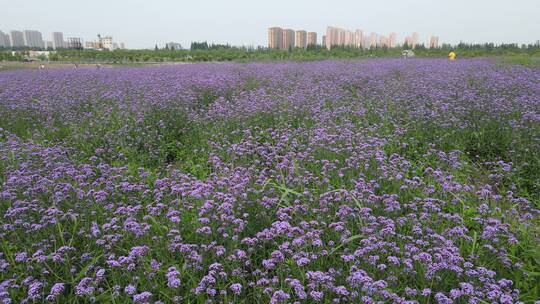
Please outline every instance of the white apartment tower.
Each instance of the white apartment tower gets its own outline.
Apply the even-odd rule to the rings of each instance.
[[[10,38],[11,46],[14,47],[24,47],[25,45],[24,40],[24,36],[22,31],[10,31]]]
[[[10,39],[9,35],[1,31],[0,32],[0,47],[9,48],[11,45]]]
[[[63,37],[63,33],[61,32],[53,32],[52,35],[52,41],[53,47],[54,49],[65,48],[66,46],[66,44]]]
[[[44,48],[45,46],[42,36],[41,32],[34,30],[24,30],[23,34],[24,40],[24,45],[31,48]]]

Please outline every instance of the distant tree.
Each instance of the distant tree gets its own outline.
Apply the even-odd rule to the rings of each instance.
[[[209,49],[208,43],[205,41],[203,42],[191,42],[190,50],[205,50]]]

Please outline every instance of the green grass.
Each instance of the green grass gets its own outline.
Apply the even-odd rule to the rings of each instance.
[[[540,56],[538,56],[514,55],[516,56],[504,56],[496,59],[501,63],[503,64],[516,65],[521,65],[533,67],[537,67],[540,66]]]

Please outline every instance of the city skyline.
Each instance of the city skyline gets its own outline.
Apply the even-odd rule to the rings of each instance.
[[[97,33],[97,39],[91,40],[92,39],[85,40],[84,38],[71,36],[64,39],[64,33],[57,31],[53,32],[48,36],[44,35],[38,30],[11,30],[6,33],[0,29],[0,47],[9,48],[17,48],[26,47],[32,49],[47,49],[70,48],[106,49],[112,50],[117,49],[124,49],[126,45],[122,42],[114,42],[111,35],[102,36]],[[50,37],[50,40],[46,38]]]
[[[309,45],[321,45],[329,49],[335,46],[344,46],[361,48],[384,47],[394,48],[407,45],[413,49],[420,44],[428,48],[436,48],[448,42],[440,41],[439,35],[430,35],[429,38],[419,39],[420,35],[416,31],[409,35],[405,36],[402,43],[397,42],[398,36],[397,32],[392,32],[387,35],[371,32],[368,37],[362,29],[350,30],[332,26],[327,26],[325,34],[322,35],[322,42],[317,40],[318,32],[308,32],[304,30],[285,29],[280,27],[270,27],[267,29],[268,33],[268,40],[266,46],[270,48],[285,49],[298,47],[305,48]],[[11,30],[8,34],[0,30],[0,47],[25,47],[42,49],[72,48],[77,47],[91,49],[125,49],[125,44],[114,42],[111,35],[102,37],[98,33],[97,40],[89,41],[79,37],[70,37],[66,40],[63,40],[63,32],[52,32],[50,36],[50,40],[45,39],[41,32],[37,30]],[[170,49],[182,49],[182,44],[175,42],[166,42],[165,45]],[[531,43],[538,43],[537,41]]]
[[[242,0],[222,1],[204,1],[196,3],[182,3],[160,0],[150,3],[142,1],[131,1],[129,13],[125,9],[126,2],[97,0],[90,2],[59,0],[47,6],[36,0],[26,1],[5,6],[0,26],[3,31],[28,28],[38,29],[45,33],[60,31],[75,33],[86,40],[94,37],[98,33],[109,33],[125,42],[130,48],[153,48],[156,43],[163,45],[170,40],[187,46],[193,41],[207,41],[211,43],[228,43],[232,45],[267,45],[267,38],[264,34],[269,26],[276,25],[293,29],[304,29],[323,35],[328,24],[344,28],[364,28],[377,33],[389,33],[397,30],[401,33],[420,32],[426,46],[431,35],[439,35],[444,42],[455,44],[460,42],[475,43],[491,42],[498,43],[532,43],[540,38],[540,23],[536,21],[540,8],[535,0],[517,0],[518,5],[510,5],[502,0],[490,1],[472,1],[457,0],[443,7],[436,1],[419,0],[385,1],[370,3],[355,1],[300,1],[288,2],[278,0],[268,3],[256,3]]]
[[[305,48],[309,45],[321,45],[330,50],[335,47],[371,48],[376,47],[382,47],[393,48],[405,45],[414,49],[416,46],[421,44],[429,48],[439,48],[439,36],[432,35],[427,43],[419,39],[420,35],[415,31],[410,35],[405,37],[402,44],[397,42],[398,36],[397,32],[392,32],[387,35],[372,32],[368,35],[364,35],[364,30],[360,29],[353,30],[345,29],[333,26],[328,26],[325,33],[322,37],[321,44],[317,39],[317,33],[300,30],[284,29],[278,26],[268,27],[268,48],[274,49]],[[291,36],[295,36],[293,41]]]

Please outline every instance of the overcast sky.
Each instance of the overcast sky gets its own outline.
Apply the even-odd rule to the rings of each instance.
[[[125,42],[127,48],[152,48],[156,43],[162,46],[169,41],[179,42],[186,47],[192,41],[205,41],[238,45],[267,45],[267,27],[278,26],[317,32],[319,41],[328,25],[386,34],[393,31],[397,33],[400,43],[406,35],[414,31],[419,33],[421,42],[427,43],[430,35],[439,35],[441,42],[507,42],[528,43],[540,40],[540,0],[368,0],[345,1],[339,0],[275,0],[269,1],[241,0],[192,0],[188,1],[178,0],[47,0],[0,0],[0,30],[5,32],[15,29],[39,29],[49,41],[51,31],[63,31],[65,36],[82,37],[85,41],[94,40],[97,34],[112,35],[116,42]]]

